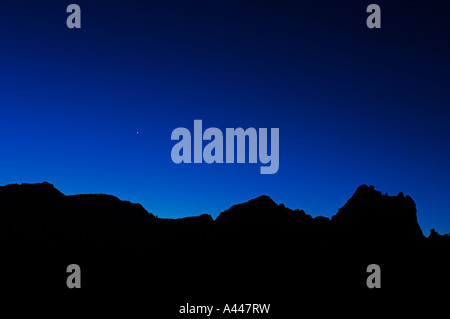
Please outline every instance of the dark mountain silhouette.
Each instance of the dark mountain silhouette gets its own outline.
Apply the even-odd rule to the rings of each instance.
[[[372,239],[386,241],[399,240],[408,241],[422,239],[423,235],[417,221],[415,204],[411,197],[405,196],[401,193],[396,196],[383,195],[372,186],[361,185],[354,194],[343,207],[339,209],[338,213],[332,217],[332,221],[340,231],[343,236],[368,240]]]
[[[176,317],[179,306],[188,301],[206,304],[264,302],[273,304],[276,317],[295,312],[299,303],[317,313],[339,312],[339,308],[349,297],[361,306],[376,303],[387,307],[386,299],[395,296],[399,307],[414,300],[441,296],[442,287],[450,283],[448,272],[450,239],[448,235],[439,235],[433,229],[429,237],[424,236],[417,221],[415,202],[401,193],[396,196],[383,195],[372,186],[361,185],[349,200],[331,219],[324,217],[313,218],[302,210],[292,210],[276,203],[267,196],[262,196],[224,211],[214,220],[210,215],[173,219],[159,218],[148,212],[140,205],[120,200],[114,196],[99,194],[65,196],[50,184],[46,182],[39,184],[8,185],[0,187],[1,238],[5,279],[2,287],[17,292],[33,292],[38,300],[56,299],[61,304],[76,302],[86,307],[92,297],[103,305],[116,301],[121,305],[147,306],[149,312],[162,312],[168,318]],[[73,263],[80,264],[83,274],[82,289],[73,290],[66,288],[66,267]],[[370,289],[366,287],[367,266],[373,263],[380,265],[382,272],[382,289]],[[322,302],[333,308],[322,307]]]

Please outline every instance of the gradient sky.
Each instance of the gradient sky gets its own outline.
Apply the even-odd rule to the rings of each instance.
[[[106,193],[140,204],[160,217],[178,217],[208,213],[214,217],[231,205],[265,194],[291,208],[303,209],[310,215],[332,216],[361,184],[372,184],[380,191],[395,195],[399,192],[410,195],[416,201],[419,222],[425,235],[432,227],[441,233],[450,233],[450,125],[450,25],[448,1],[376,1],[382,9],[382,29],[366,28],[366,6],[375,1],[209,1],[56,1],[11,1],[0,1],[0,184],[49,181],[65,194]],[[193,132],[193,119],[203,119],[203,127],[280,128],[280,169],[275,175],[259,175],[260,164],[174,164],[171,160],[171,131],[178,127],[187,127]],[[81,29],[68,29],[66,8],[72,2],[81,6]]]

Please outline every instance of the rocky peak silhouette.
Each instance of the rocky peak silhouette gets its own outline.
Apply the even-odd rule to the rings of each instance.
[[[424,237],[417,220],[415,203],[410,196],[404,196],[402,192],[395,196],[383,195],[372,186],[361,185],[343,207],[339,209],[337,214],[332,217],[332,222],[341,235],[354,238],[380,240],[388,241],[391,240],[416,240]]]
[[[47,182],[42,183],[32,184],[11,184],[4,186],[0,186],[0,198],[6,201],[10,202],[14,200],[25,201],[39,201],[52,200],[59,199],[65,196],[51,184]]]

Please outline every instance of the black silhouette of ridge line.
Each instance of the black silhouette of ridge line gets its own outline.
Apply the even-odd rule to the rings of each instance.
[[[276,223],[284,223],[286,227],[288,223],[297,222],[320,224],[324,226],[331,225],[342,227],[343,232],[351,233],[355,232],[352,222],[357,222],[365,228],[362,233],[352,235],[367,236],[370,227],[370,235],[375,236],[376,228],[382,229],[385,235],[394,236],[395,231],[402,228],[410,234],[411,238],[420,239],[424,237],[417,220],[415,204],[411,197],[400,192],[397,196],[384,195],[372,186],[362,185],[358,187],[353,195],[337,213],[330,218],[321,216],[313,217],[307,214],[303,210],[286,208],[284,204],[277,204],[267,195],[262,195],[246,202],[234,205],[222,212],[214,219],[208,214],[178,218],[160,218],[146,211],[141,205],[122,200],[112,195],[102,194],[87,194],[65,195],[58,190],[50,182],[45,182],[33,184],[25,183],[0,186],[0,204],[4,205],[13,202],[21,202],[21,209],[33,203],[55,202],[60,203],[64,201],[75,206],[84,205],[90,205],[99,210],[91,213],[114,218],[119,218],[118,211],[129,210],[134,213],[133,217],[149,224],[155,223],[179,225],[200,223],[205,225],[216,224],[222,227],[248,227],[252,225],[255,227],[272,226]],[[433,228],[428,238],[436,240],[448,239],[448,234],[440,235]],[[125,220],[131,216],[122,216]],[[105,214],[108,208],[109,214]],[[100,208],[105,205],[104,209]]]
[[[372,307],[375,303],[381,311],[396,308],[404,312],[414,304],[422,304],[442,296],[442,288],[450,285],[449,235],[440,235],[433,229],[428,237],[424,236],[417,221],[416,207],[413,199],[400,193],[396,196],[383,195],[372,186],[361,185],[344,205],[330,218],[320,216],[314,217],[297,208],[293,210],[275,202],[267,194],[230,207],[214,219],[209,214],[174,219],[160,218],[144,209],[141,205],[121,200],[114,196],[102,194],[65,195],[48,182],[34,184],[12,184],[0,187],[0,246],[2,254],[2,273],[6,274],[1,287],[22,294],[31,290],[35,301],[44,305],[49,299],[62,307],[71,307],[74,300],[81,309],[90,310],[93,306],[87,300],[96,300],[94,307],[113,316],[117,307],[125,307],[127,312],[140,310],[166,318],[184,317],[178,313],[179,306],[187,303],[212,304],[260,302],[274,305],[270,317],[281,318],[297,313],[299,300],[303,310],[326,315],[347,312],[348,301],[361,306]],[[77,290],[68,289],[66,267],[73,263],[80,265],[83,274],[82,288]],[[367,266],[378,264],[382,270],[382,289],[367,288]],[[396,300],[394,306],[387,300]]]

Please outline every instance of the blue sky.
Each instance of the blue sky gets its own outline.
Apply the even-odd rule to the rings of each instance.
[[[444,2],[430,1],[397,2],[378,1],[382,11],[382,28],[375,30],[366,28],[366,6],[372,2],[350,1],[343,4],[335,1],[294,2],[254,1],[75,1],[81,7],[82,29],[68,29],[66,7],[74,1],[1,1],[0,10],[0,184],[49,181],[66,194],[107,193],[129,201],[141,203],[147,210],[161,217],[178,217],[208,213],[214,217],[231,205],[265,194],[291,208],[303,209],[311,215],[333,216],[361,184],[372,184],[379,190],[395,196],[399,191],[409,195],[416,201],[419,222],[426,236],[433,227],[441,233],[450,233],[449,164],[450,66],[449,23]],[[174,164],[171,160],[171,131],[180,126],[193,130],[194,119],[203,119],[203,128],[267,127],[280,129],[280,169],[275,175],[259,175],[260,164]]]

